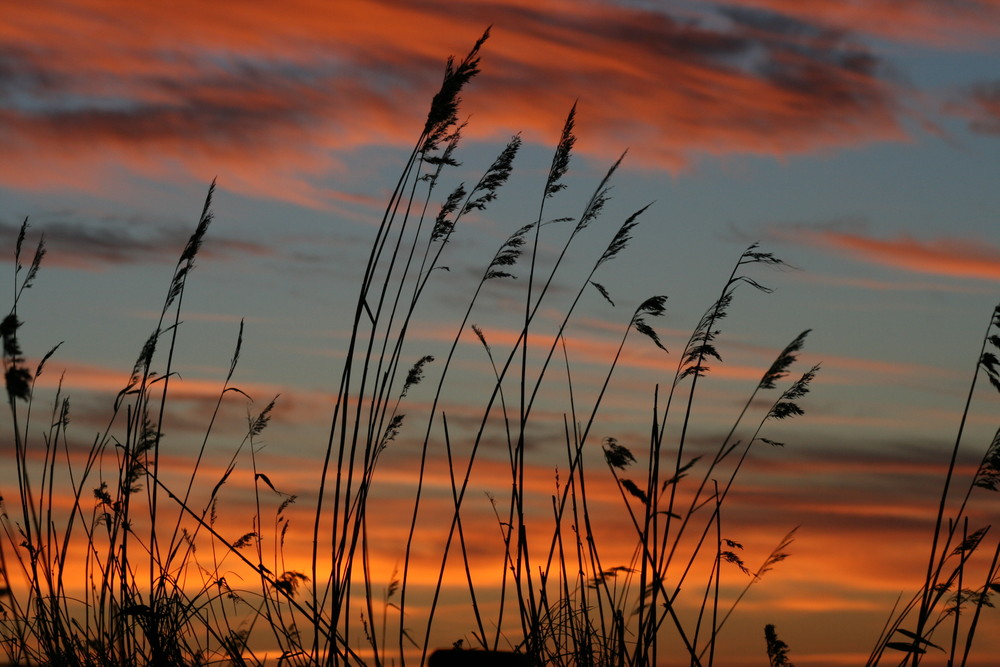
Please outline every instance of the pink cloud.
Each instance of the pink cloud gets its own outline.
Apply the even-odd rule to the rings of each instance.
[[[777,156],[902,138],[896,86],[879,78],[877,57],[842,28],[831,30],[832,12],[775,6],[721,15],[721,21],[601,3],[468,2],[460,17],[447,2],[417,5],[297,0],[281,7],[251,6],[225,11],[199,3],[169,6],[77,1],[72,12],[26,7],[15,12],[0,40],[10,64],[4,84],[29,102],[0,106],[0,118],[9,153],[0,181],[12,188],[76,187],[87,190],[109,186],[122,168],[154,178],[207,180],[219,173],[221,185],[237,192],[318,207],[350,207],[359,195],[346,185],[341,192],[328,192],[329,174],[349,175],[357,152],[370,145],[402,147],[413,141],[447,53],[463,53],[486,24],[495,28],[483,56],[483,79],[465,97],[474,119],[469,136],[492,139],[522,128],[530,139],[551,142],[571,101],[581,98],[581,150],[607,156],[633,144],[633,158],[643,164],[682,168],[694,153],[752,153]]]
[[[920,240],[904,233],[890,239],[878,239],[854,233],[833,231],[819,231],[809,235],[807,242],[818,247],[831,249],[859,261],[919,273],[957,278],[968,278],[990,281],[1000,281],[1000,249],[988,243],[952,238],[941,238],[930,241]]]

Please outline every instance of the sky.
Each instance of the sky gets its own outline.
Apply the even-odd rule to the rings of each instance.
[[[627,150],[601,218],[580,235],[540,312],[541,330],[551,337],[585,274],[627,216],[646,206],[629,246],[595,277],[615,305],[588,289],[565,332],[575,402],[591,406],[633,310],[649,296],[668,295],[665,315],[652,321],[668,354],[640,335],[630,335],[596,424],[588,473],[608,484],[597,442],[611,436],[641,452],[648,435],[655,386],[669,387],[686,339],[718,294],[740,253],[753,242],[785,261],[782,267],[751,266],[747,273],[774,293],[740,287],[717,342],[722,359],[701,382],[694,420],[697,449],[718,441],[776,354],[803,330],[811,330],[795,373],[822,364],[801,416],[773,428],[784,448],[754,448],[727,504],[725,526],[755,564],[797,526],[790,557],[752,588],[723,636],[731,663],[761,664],[764,623],[774,623],[797,665],[858,664],[866,658],[898,594],[914,592],[922,581],[941,485],[984,334],[1000,295],[1000,3],[995,0],[733,0],[726,2],[611,0],[324,1],[236,2],[73,0],[26,3],[0,0],[0,233],[12,276],[14,240],[27,217],[29,247],[43,234],[48,251],[36,282],[18,303],[22,346],[30,362],[65,340],[38,381],[37,402],[51,402],[59,377],[73,401],[72,438],[87,443],[103,426],[156,319],[178,258],[215,178],[214,217],[188,285],[177,346],[178,392],[165,430],[177,445],[168,463],[182,471],[199,445],[244,320],[244,338],[234,382],[254,403],[228,398],[212,440],[219,453],[209,472],[222,470],[245,429],[246,416],[280,395],[256,460],[278,487],[308,504],[314,493],[364,261],[392,188],[421,130],[449,54],[461,58],[489,25],[478,74],[462,93],[460,166],[445,171],[432,208],[459,182],[473,183],[513,135],[524,140],[510,180],[485,211],[475,211],[458,227],[443,256],[449,270],[432,277],[403,355],[406,365],[428,353],[443,359],[482,267],[508,235],[537,216],[546,174],[567,113],[575,103],[577,138],[563,190],[546,201],[546,219],[577,215],[609,167]],[[398,562],[399,516],[405,515],[421,427],[414,425],[383,456],[373,534],[382,581]],[[547,376],[527,461],[539,517],[546,516],[558,466],[565,467],[566,363]],[[499,529],[484,493],[503,493],[504,453],[494,446],[472,480],[467,531],[475,531],[477,577],[495,579]],[[480,416],[493,374],[478,340],[466,329],[446,394],[449,413],[463,434]],[[491,284],[473,316],[493,348],[506,349],[517,339],[528,269],[523,260],[514,279]],[[983,383],[975,394],[958,461],[965,485],[994,434],[998,397]],[[594,495],[611,553],[623,542],[622,500],[611,485]],[[538,262],[553,262],[566,233],[556,224],[542,227]],[[245,493],[254,479],[244,460],[231,503],[235,524],[248,514]],[[977,491],[969,512],[978,526],[996,518],[997,498]],[[427,381],[407,395],[410,414],[428,410],[433,394]],[[435,641],[444,646],[470,632],[457,611]],[[436,502],[447,503],[443,456],[434,454]],[[289,541],[290,559],[302,558],[310,538],[304,531]],[[9,468],[0,477],[4,497],[12,497]],[[983,631],[981,656],[999,648]],[[987,629],[1000,621],[988,608]]]

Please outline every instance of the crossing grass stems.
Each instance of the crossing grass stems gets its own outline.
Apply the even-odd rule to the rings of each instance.
[[[470,628],[457,630],[470,648],[514,650],[533,665],[625,666],[717,663],[722,630],[749,588],[787,557],[796,531],[790,530],[757,568],[749,568],[723,520],[727,499],[754,448],[784,446],[769,435],[774,423],[799,416],[818,364],[789,379],[809,331],[794,338],[765,370],[713,451],[692,456],[691,425],[711,362],[720,363],[721,326],[739,289],[769,292],[758,274],[783,262],[753,244],[742,253],[681,351],[670,382],[652,389],[648,440],[641,453],[608,436],[596,443],[593,428],[626,345],[666,347],[652,324],[666,309],[667,296],[650,295],[622,322],[620,341],[608,362],[597,395],[588,405],[576,396],[567,338],[578,304],[594,296],[615,305],[599,275],[627,246],[650,205],[641,206],[606,234],[611,238],[576,287],[554,331],[537,323],[562,269],[582,235],[600,222],[624,154],[612,164],[573,218],[547,219],[547,207],[565,191],[575,143],[576,106],[568,114],[538,198],[536,217],[506,237],[473,285],[443,360],[410,356],[406,343],[426,290],[466,217],[484,214],[508,180],[523,140],[515,135],[472,186],[455,185],[432,216],[440,190],[459,168],[461,92],[477,73],[488,29],[461,61],[448,60],[442,84],[379,220],[359,285],[312,507],[310,570],[284,568],[289,509],[296,500],[258,466],[256,441],[267,426],[278,397],[248,418],[245,434],[214,478],[206,478],[206,448],[225,399],[250,399],[234,382],[245,329],[240,323],[232,359],[185,481],[163,474],[161,452],[185,290],[212,219],[212,183],[194,232],[180,254],[154,328],[111,407],[106,426],[81,453],[69,436],[69,400],[60,387],[42,428],[33,414],[35,387],[59,345],[31,368],[19,342],[18,304],[38,276],[46,246],[42,237],[28,263],[26,219],[15,247],[13,306],[0,325],[17,488],[12,502],[4,501],[0,547],[0,641],[10,664],[102,666],[231,664],[346,665],[423,664],[432,646],[449,560],[457,560],[468,592]],[[989,527],[970,527],[967,512],[974,488],[1000,488],[1000,432],[988,447],[974,479],[955,502],[956,461],[970,407],[967,401],[946,474],[924,584],[888,620],[867,664],[919,664],[928,652],[945,652],[951,665],[965,665],[990,594],[999,591],[1000,545],[985,570],[973,571],[973,555],[985,544]],[[380,592],[368,529],[379,467],[404,429],[417,435],[420,453],[400,565]],[[471,480],[486,440],[506,442],[510,495],[491,499],[499,532],[500,590],[486,593],[475,581],[463,518]],[[543,382],[565,383],[564,465],[550,499],[534,497],[526,484],[529,426],[534,425]],[[472,330],[492,371],[479,422],[457,447],[448,421],[445,389],[461,339]],[[432,592],[425,598],[413,585],[431,452],[445,451],[452,506]],[[492,281],[510,281],[517,271],[525,277],[516,341],[499,350],[473,319]],[[612,483],[635,539],[629,562],[609,562],[602,549],[587,485]],[[220,492],[248,458],[256,511],[251,531],[233,536],[218,521]],[[968,397],[983,377],[1000,390],[1000,307],[990,318]],[[422,419],[401,409],[432,363],[438,368],[430,407]],[[772,665],[790,665],[789,648],[767,623],[761,645]],[[529,527],[533,503],[551,503],[550,528]],[[746,584],[733,603],[721,601],[722,578],[740,577]],[[66,572],[83,564],[83,587],[69,591]],[[231,586],[234,566],[257,586]],[[540,251],[543,243],[559,248],[550,262]],[[262,652],[259,637],[268,637],[278,651]],[[604,454],[590,470],[598,443]]]

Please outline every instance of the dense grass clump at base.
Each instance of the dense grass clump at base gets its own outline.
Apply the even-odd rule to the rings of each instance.
[[[727,501],[752,450],[784,446],[770,430],[778,422],[800,416],[818,364],[793,373],[809,332],[805,331],[781,348],[707,454],[690,441],[710,363],[721,363],[722,325],[741,289],[769,292],[761,273],[784,263],[754,244],[739,255],[682,349],[670,351],[675,370],[666,383],[635,399],[649,405],[648,439],[641,450],[593,432],[626,345],[666,346],[653,325],[668,305],[664,295],[639,295],[588,405],[574,391],[574,368],[567,347],[574,315],[585,297],[616,302],[599,275],[625,251],[650,206],[640,206],[606,232],[606,248],[593,258],[576,255],[578,237],[601,220],[624,153],[578,204],[578,216],[550,219],[549,208],[564,192],[574,150],[576,109],[570,109],[538,194],[534,219],[510,233],[471,284],[443,358],[413,354],[408,343],[428,285],[442,275],[450,242],[468,217],[485,215],[512,173],[523,140],[514,135],[480,176],[440,193],[460,167],[460,94],[477,73],[485,33],[464,59],[448,61],[444,79],[375,229],[351,312],[342,314],[349,328],[326,441],[319,449],[314,495],[303,500],[281,492],[282,481],[258,467],[255,446],[280,398],[250,414],[243,438],[222,461],[206,449],[224,400],[247,395],[234,383],[244,332],[241,323],[227,374],[185,477],[166,469],[161,445],[179,362],[175,359],[185,291],[212,220],[213,185],[168,284],[157,322],[110,407],[106,425],[85,448],[70,436],[70,400],[59,390],[44,418],[34,402],[36,380],[58,356],[54,348],[29,365],[19,335],[18,306],[41,271],[44,239],[28,262],[26,220],[14,250],[14,303],[0,325],[17,487],[5,490],[0,545],[0,646],[13,665],[420,665],[427,662],[439,635],[446,578],[458,571],[468,604],[465,627],[447,627],[464,649],[513,651],[528,665],[718,665],[723,630],[747,590],[788,556],[795,530],[787,533],[757,568],[743,563],[742,546],[723,529]],[[945,478],[923,584],[892,612],[867,664],[917,664],[940,653],[952,665],[965,665],[991,593],[999,591],[1000,545],[982,571],[971,558],[986,542],[988,527],[970,526],[966,512],[973,488],[1000,488],[1000,432],[986,451],[977,474],[955,505],[956,462],[970,403],[966,404]],[[490,497],[496,523],[497,583],[477,583],[467,531],[469,490],[487,442],[503,444],[506,497]],[[392,456],[404,430],[418,452],[398,554],[377,554],[370,535],[383,460]],[[531,431],[544,416],[539,407],[547,383],[565,387],[560,448],[565,454],[552,492],[539,496],[528,484]],[[449,387],[456,350],[471,330],[489,368],[483,402],[461,426],[449,419]],[[519,276],[514,340],[498,346],[473,317],[489,305],[487,285]],[[243,469],[249,467],[255,512],[252,530],[234,537],[222,522],[221,492]],[[622,563],[594,526],[595,486],[618,493],[630,556]],[[1000,309],[991,314],[968,395],[983,376],[1000,390]],[[443,547],[434,557],[435,582],[417,586],[416,569],[427,566],[418,544],[420,527],[431,521],[445,526]],[[760,658],[790,666],[795,654],[768,619],[760,619]],[[449,492],[446,516],[428,514],[429,466],[445,457]],[[541,315],[570,259],[583,270],[556,320]],[[308,567],[291,567],[283,547],[290,531],[308,532]],[[427,377],[434,383],[425,413],[407,411],[407,394]],[[730,571],[747,583],[733,601],[719,594]],[[373,570],[376,556],[399,563],[391,576]],[[294,509],[309,517],[308,526],[287,520]]]

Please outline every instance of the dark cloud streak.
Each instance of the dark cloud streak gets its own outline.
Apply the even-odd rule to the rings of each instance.
[[[978,134],[1000,136],[1000,80],[992,80],[978,83],[970,87],[962,93],[959,100],[948,107],[948,111],[967,120],[970,130]]]
[[[193,230],[178,224],[169,224],[159,221],[128,219],[88,221],[73,213],[56,213],[29,220],[29,239],[43,234],[49,252],[45,260],[47,264],[91,270],[101,270],[109,266],[153,262],[165,264],[175,262]],[[263,245],[238,239],[210,236],[200,252],[203,257],[223,258],[235,255],[267,256],[275,253],[272,249]],[[7,247],[14,247],[20,228],[20,223],[0,219],[0,243]]]

